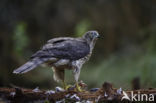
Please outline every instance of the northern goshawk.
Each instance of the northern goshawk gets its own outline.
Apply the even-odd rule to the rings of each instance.
[[[13,71],[13,73],[19,74],[28,72],[41,64],[46,64],[49,66],[51,66],[54,73],[53,78],[54,76],[54,80],[59,81],[63,81],[64,83],[64,77],[65,69],[68,69],[73,70],[74,78],[76,82],[76,86],[79,91],[78,82],[80,71],[81,69],[83,64],[87,61],[88,61],[92,53],[92,51],[96,42],[96,41],[99,36],[98,32],[96,31],[88,31],[81,37],[77,38],[65,37],[61,37],[48,40],[46,44],[42,47],[42,49],[38,51],[30,57],[30,60],[26,63],[20,67]]]

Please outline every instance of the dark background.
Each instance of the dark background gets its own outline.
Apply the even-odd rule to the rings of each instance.
[[[12,74],[12,71],[20,66],[26,62],[33,53],[34,53],[48,40],[55,37],[69,36],[76,37],[82,36],[86,31],[91,30],[97,30],[101,34],[101,38],[97,42],[91,58],[89,62],[84,65],[81,72],[80,79],[84,81],[90,87],[99,87],[106,81],[113,83],[117,87],[122,87],[126,89],[131,88],[133,78],[138,78],[141,84],[141,88],[156,87],[156,4],[155,0],[85,0],[0,0],[0,87],[8,87],[12,85],[28,88],[33,88],[37,87],[44,88],[53,88],[60,84],[55,82],[53,79],[53,74],[51,69],[47,68],[39,67],[34,70],[23,75],[18,75]],[[72,73],[71,71],[67,71],[66,81],[70,84],[73,84]]]

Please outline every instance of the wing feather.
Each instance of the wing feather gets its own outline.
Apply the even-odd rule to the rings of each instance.
[[[51,43],[52,44],[57,42],[60,41],[73,40],[76,38],[66,37],[60,37],[58,38],[54,38],[47,41],[47,43]]]
[[[86,41],[82,39],[66,38],[60,39],[62,38],[57,38],[57,39],[56,41],[56,37],[54,41],[54,38],[53,41],[49,42],[45,45],[43,46],[42,50],[39,51],[34,54],[31,58],[38,57],[56,57],[54,58],[64,59],[77,60],[84,57],[89,54],[90,50],[90,48]]]

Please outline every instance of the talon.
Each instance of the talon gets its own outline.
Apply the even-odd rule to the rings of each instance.
[[[73,86],[71,85],[66,85],[65,90],[67,90]]]
[[[81,89],[81,85],[80,87],[78,83],[76,83],[76,91],[82,92],[85,91]]]
[[[73,86],[69,85],[67,85],[63,80],[63,86],[64,90],[67,90]]]

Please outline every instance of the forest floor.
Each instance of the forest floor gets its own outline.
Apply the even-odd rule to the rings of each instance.
[[[137,101],[141,101],[147,103],[150,101],[153,101],[153,103],[154,103],[154,100],[156,97],[156,89],[152,88],[148,89],[143,89],[127,91],[123,91],[122,88],[116,89],[117,88],[113,88],[112,84],[105,82],[102,86],[101,88],[93,88],[90,90],[84,90],[85,86],[83,84],[81,85],[83,89],[84,89],[82,92],[75,91],[72,87],[68,90],[64,90],[57,86],[55,91],[51,90],[41,90],[37,88],[33,89],[28,89],[22,88],[16,87],[18,88],[0,88],[0,103],[88,103],[107,102],[109,101],[113,103],[118,103],[122,102],[129,103]]]

